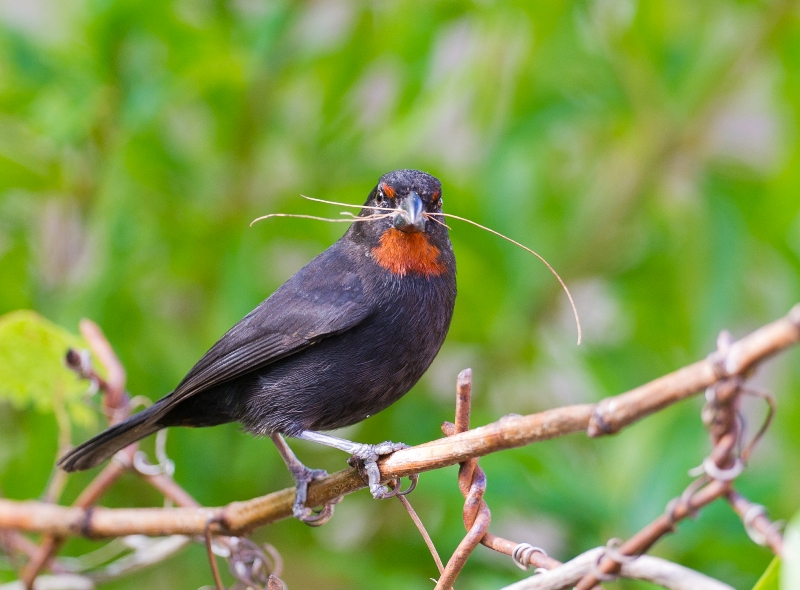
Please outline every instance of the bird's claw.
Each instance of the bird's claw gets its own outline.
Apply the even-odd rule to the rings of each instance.
[[[408,488],[402,491],[398,491],[396,495],[400,496],[404,496],[412,492],[416,487],[418,483],[419,479],[419,474],[416,473],[409,476],[410,483]],[[398,483],[398,490],[399,488],[399,481]]]
[[[340,496],[326,503],[318,512],[304,505],[298,506],[296,502],[293,507],[293,514],[295,518],[312,527],[318,527],[327,523],[334,514],[334,506],[344,498]]]
[[[291,470],[296,483],[296,493],[293,505],[293,513],[294,517],[308,525],[316,527],[324,524],[333,516],[334,510],[334,505],[343,499],[339,497],[324,505],[321,510],[316,511],[306,506],[308,484],[313,481],[324,478],[328,475],[327,471],[320,469],[310,469],[304,466],[301,469]]]
[[[351,466],[357,467],[368,484],[370,492],[375,499],[386,499],[391,498],[399,494],[404,495],[412,490],[416,483],[412,480],[412,486],[404,492],[400,492],[399,480],[392,480],[392,487],[381,484],[381,475],[377,463],[378,459],[382,456],[391,454],[399,450],[410,448],[406,444],[387,441],[375,445],[361,444],[348,461]]]

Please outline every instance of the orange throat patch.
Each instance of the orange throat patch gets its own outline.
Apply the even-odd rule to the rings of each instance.
[[[390,227],[381,237],[379,245],[371,250],[375,260],[380,266],[395,274],[403,276],[410,272],[426,276],[438,276],[446,270],[445,265],[441,262],[439,249],[431,244],[424,233],[407,233]]]

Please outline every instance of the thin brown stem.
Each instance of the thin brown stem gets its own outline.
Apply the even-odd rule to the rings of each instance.
[[[222,581],[221,576],[214,552],[213,551],[213,539],[211,527],[214,519],[210,519],[206,524],[204,532],[204,536],[207,554],[207,556],[217,590],[226,590]]]
[[[440,574],[442,574],[444,570],[444,566],[436,548],[427,530],[405,495],[396,495],[397,498],[406,510],[420,533],[434,560]]]

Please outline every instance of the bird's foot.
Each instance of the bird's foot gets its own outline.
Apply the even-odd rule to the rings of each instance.
[[[374,499],[385,499],[410,492],[416,484],[416,477],[412,479],[412,486],[404,492],[400,492],[399,481],[393,479],[391,488],[381,483],[381,477],[377,462],[381,456],[392,454],[396,451],[410,447],[403,443],[394,443],[389,440],[376,445],[360,444],[355,448],[351,457],[348,462],[351,466],[356,467],[361,471],[363,477],[368,483],[370,491]]]
[[[297,468],[291,468],[290,470],[296,484],[296,491],[295,500],[293,506],[293,513],[294,517],[310,526],[321,526],[327,522],[333,515],[335,504],[342,500],[340,497],[326,504],[319,510],[315,510],[306,506],[308,487],[309,483],[316,480],[324,478],[328,475],[327,471],[320,469],[311,469],[301,465]]]
[[[382,485],[380,471],[376,463],[381,456],[390,454],[409,447],[403,443],[395,443],[388,441],[375,445],[358,443],[326,434],[313,431],[303,431],[296,437],[339,449],[352,455],[348,461],[350,465],[359,469],[363,478],[368,484],[370,491],[375,499],[384,499],[399,495],[405,495],[415,488],[418,476],[411,476],[411,485],[406,491],[400,491],[399,479],[393,479],[388,482],[389,486]]]

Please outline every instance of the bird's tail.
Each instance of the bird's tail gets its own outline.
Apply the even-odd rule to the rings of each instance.
[[[73,449],[59,460],[58,465],[68,472],[84,470],[94,467],[118,451],[150,434],[154,433],[164,426],[159,420],[162,412],[161,404],[157,402],[148,408],[131,416],[122,422],[111,427]]]

